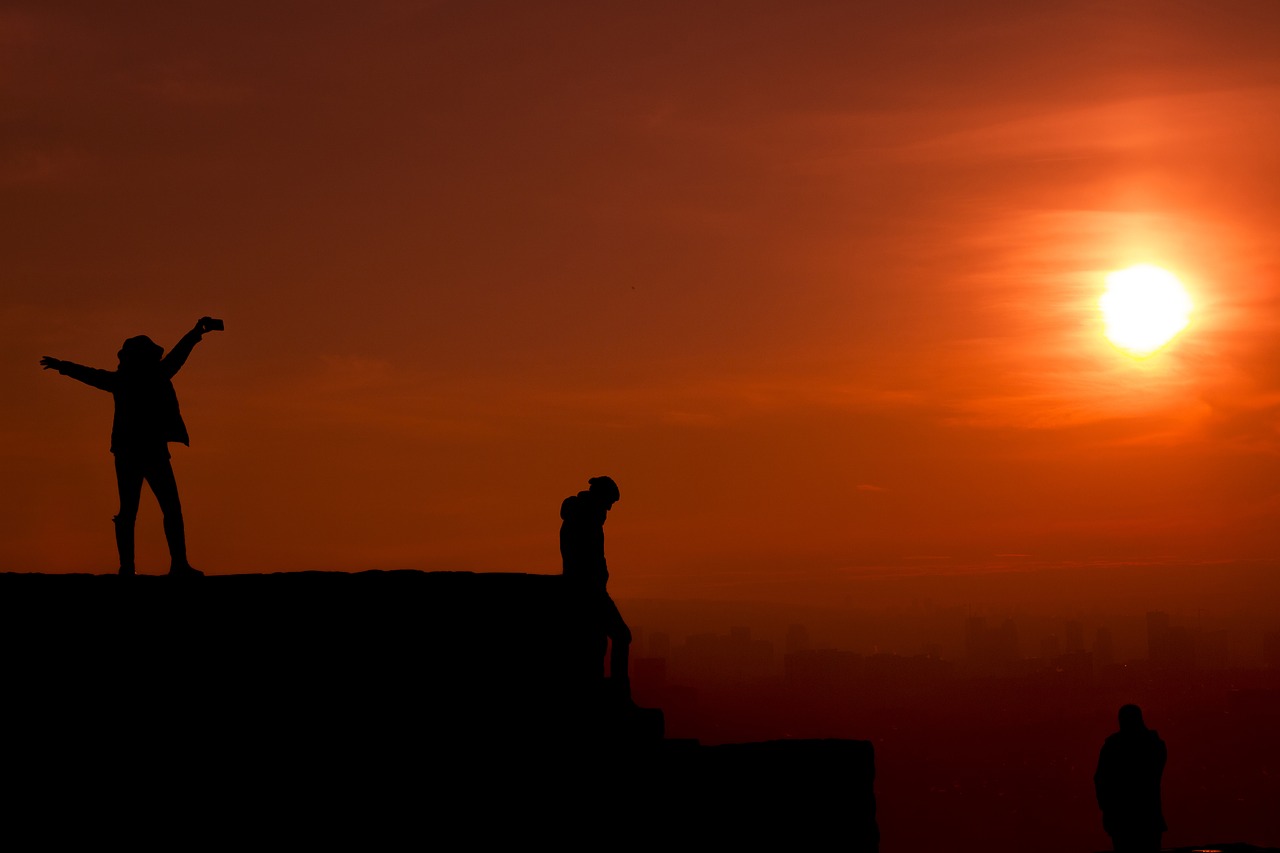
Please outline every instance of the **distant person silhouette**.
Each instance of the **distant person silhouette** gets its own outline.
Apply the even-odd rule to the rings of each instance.
[[[1155,731],[1146,727],[1141,710],[1137,705],[1127,704],[1119,709],[1119,731],[1107,737],[1101,750],[1094,780],[1097,800],[1102,813],[1104,830],[1111,836],[1115,853],[1149,853],[1160,850],[1162,834],[1167,828],[1161,809],[1161,779],[1167,756],[1166,746]]]
[[[632,635],[606,589],[609,574],[604,552],[604,525],[608,512],[620,498],[618,486],[610,477],[601,476],[589,479],[589,488],[565,499],[561,507],[560,549],[564,574],[581,606],[589,609],[598,622],[600,629],[599,656],[603,658],[605,642],[611,643],[610,662],[610,679],[624,699],[630,699],[629,664],[629,651]]]
[[[163,512],[163,525],[171,559],[170,576],[199,576],[203,574],[188,563],[182,511],[168,447],[169,442],[189,443],[189,436],[180,413],[177,397],[171,379],[181,368],[204,333],[224,328],[222,321],[204,317],[167,353],[147,336],[129,337],[118,352],[119,364],[115,371],[92,368],[46,356],[41,359],[40,365],[112,394],[115,403],[111,439],[120,503],[119,513],[113,518],[121,575],[135,575],[134,534],[143,481],[149,485]]]

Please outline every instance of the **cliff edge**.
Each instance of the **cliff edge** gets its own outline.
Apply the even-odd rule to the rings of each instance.
[[[247,574],[184,579],[155,576],[0,574],[0,639],[4,653],[4,700],[0,713],[10,814],[36,818],[44,827],[84,828],[85,821],[105,835],[188,834],[228,839],[260,826],[327,841],[341,835],[358,843],[458,836],[474,844],[551,839],[578,848],[602,844],[611,833],[639,847],[698,837],[709,843],[815,843],[833,837],[853,851],[877,849],[872,745],[862,741],[786,741],[713,747],[664,739],[661,711],[635,707],[603,679],[599,626],[575,607],[559,576],[504,573],[376,572]]]

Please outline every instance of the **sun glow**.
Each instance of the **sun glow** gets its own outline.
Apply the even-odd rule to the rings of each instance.
[[[1100,297],[1099,304],[1104,317],[1106,337],[1118,348],[1133,356],[1144,357],[1153,354],[1171,340],[1188,325],[1192,308],[1191,300],[1181,283],[1173,274],[1159,267],[1144,264],[1111,273],[1107,277],[1107,292]]]

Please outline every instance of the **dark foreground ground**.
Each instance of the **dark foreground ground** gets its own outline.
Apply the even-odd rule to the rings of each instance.
[[[162,577],[0,574],[0,646],[4,656],[2,805],[8,834],[59,847],[85,838],[150,845],[352,843],[364,849],[415,840],[485,845],[548,842],[576,849],[621,844],[630,848],[687,843],[877,850],[873,751],[868,741],[821,739],[701,746],[695,739],[667,740],[660,710],[634,708],[603,681],[597,625],[554,575],[368,572],[222,576],[180,581]]]

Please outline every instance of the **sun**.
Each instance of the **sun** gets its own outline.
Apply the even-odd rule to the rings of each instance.
[[[1098,300],[1104,318],[1106,337],[1118,348],[1135,357],[1149,356],[1161,348],[1188,326],[1193,305],[1189,296],[1175,275],[1159,267],[1144,264],[1113,272],[1107,276],[1107,291]]]

